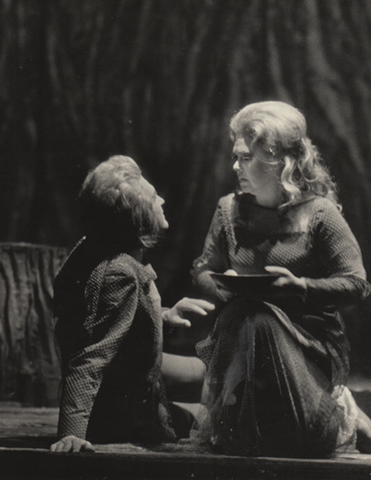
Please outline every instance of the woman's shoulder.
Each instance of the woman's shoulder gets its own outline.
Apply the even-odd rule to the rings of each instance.
[[[219,211],[223,215],[227,215],[228,219],[232,213],[238,208],[241,198],[235,193],[231,193],[229,194],[224,196],[219,199],[217,207],[217,211]]]
[[[294,225],[296,230],[304,232],[309,230],[312,231],[316,230],[320,225],[330,226],[334,223],[336,225],[343,222],[341,211],[336,204],[330,199],[318,195],[314,196],[309,196],[296,203],[283,212],[283,218],[289,220],[285,228],[290,228]]]
[[[319,195],[315,195],[307,198],[293,205],[290,210],[299,212],[303,212],[305,211],[314,215],[322,214],[327,215],[334,215],[336,216],[341,215],[341,207],[334,200],[327,197],[323,197]]]
[[[346,222],[341,211],[341,207],[333,199],[324,197],[318,195],[311,200],[300,205],[296,213],[301,217],[307,216],[309,225],[311,230],[314,231],[318,228],[324,228],[327,230],[334,231],[343,228]]]
[[[229,203],[234,201],[236,197],[236,194],[234,193],[230,193],[226,195],[219,198],[218,204],[222,204]]]
[[[325,197],[320,196],[316,196],[311,203],[312,203],[312,211],[314,215],[319,218],[337,218],[342,217],[341,206],[332,199]]]
[[[236,196],[234,193],[230,193],[230,194],[224,196],[219,199],[217,205],[217,209],[222,209],[229,208],[235,204],[236,202]]]
[[[329,210],[334,211],[332,210],[340,211],[339,206],[339,205],[333,198],[320,196],[321,195],[316,195],[313,201],[317,208],[321,208],[325,210]]]

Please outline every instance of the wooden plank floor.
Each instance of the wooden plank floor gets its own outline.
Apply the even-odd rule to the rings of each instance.
[[[23,408],[16,405],[0,404],[0,480],[57,480],[72,479],[105,480],[118,479],[133,480],[137,479],[146,480],[158,479],[175,480],[188,479],[192,480],[285,479],[332,479],[336,480],[371,479],[371,455],[350,454],[337,458],[326,460],[313,460],[236,457],[193,453],[189,446],[163,445],[155,449],[148,449],[130,444],[108,445],[96,445],[96,453],[69,454],[63,453],[51,453],[48,448],[55,438],[58,410],[51,408]]]

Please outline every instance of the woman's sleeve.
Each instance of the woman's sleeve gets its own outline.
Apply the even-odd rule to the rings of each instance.
[[[307,288],[307,299],[327,304],[340,304],[357,302],[367,297],[370,292],[370,286],[366,279],[366,275],[359,246],[349,226],[334,204],[326,201],[324,208],[317,213],[314,235],[314,243],[319,253],[320,258],[328,273],[328,277],[318,279],[306,278]]]
[[[211,272],[223,273],[230,268],[227,244],[226,235],[222,220],[221,204],[219,203],[212,220],[208,233],[206,237],[203,251],[201,256],[194,261],[191,273],[193,277],[194,284],[198,286],[207,296],[215,297],[215,284],[208,273]]]
[[[91,333],[91,343],[70,358],[63,373],[61,407],[59,416],[58,433],[59,438],[68,435],[73,435],[85,439],[88,423],[94,402],[102,381],[104,369],[108,366],[117,353],[133,321],[137,307],[138,297],[137,281],[134,274],[126,273],[105,275],[100,293],[95,317],[88,328]]]

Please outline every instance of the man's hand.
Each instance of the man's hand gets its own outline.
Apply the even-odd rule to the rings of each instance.
[[[206,316],[207,314],[215,309],[215,305],[205,300],[199,299],[194,299],[185,297],[178,302],[170,309],[164,311],[162,315],[164,323],[171,327],[185,327],[187,328],[191,326],[191,322],[187,319],[183,317],[184,312],[189,312],[198,314],[202,316]]]
[[[74,452],[74,453],[82,451],[89,451],[93,452],[95,451],[91,443],[87,441],[72,435],[68,436],[65,436],[57,442],[51,445],[50,450],[53,452]]]

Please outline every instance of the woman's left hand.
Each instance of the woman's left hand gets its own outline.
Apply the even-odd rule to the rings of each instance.
[[[191,322],[187,319],[183,318],[184,312],[190,312],[205,316],[210,312],[215,309],[215,305],[205,300],[199,299],[194,299],[185,297],[176,303],[173,307],[169,309],[164,311],[162,316],[164,323],[171,327],[191,327]]]
[[[280,277],[272,283],[272,286],[277,287],[286,287],[298,293],[304,293],[306,290],[306,283],[304,278],[299,278],[293,275],[288,269],[284,267],[274,266],[266,266],[265,270],[270,273],[276,273],[280,275]]]

